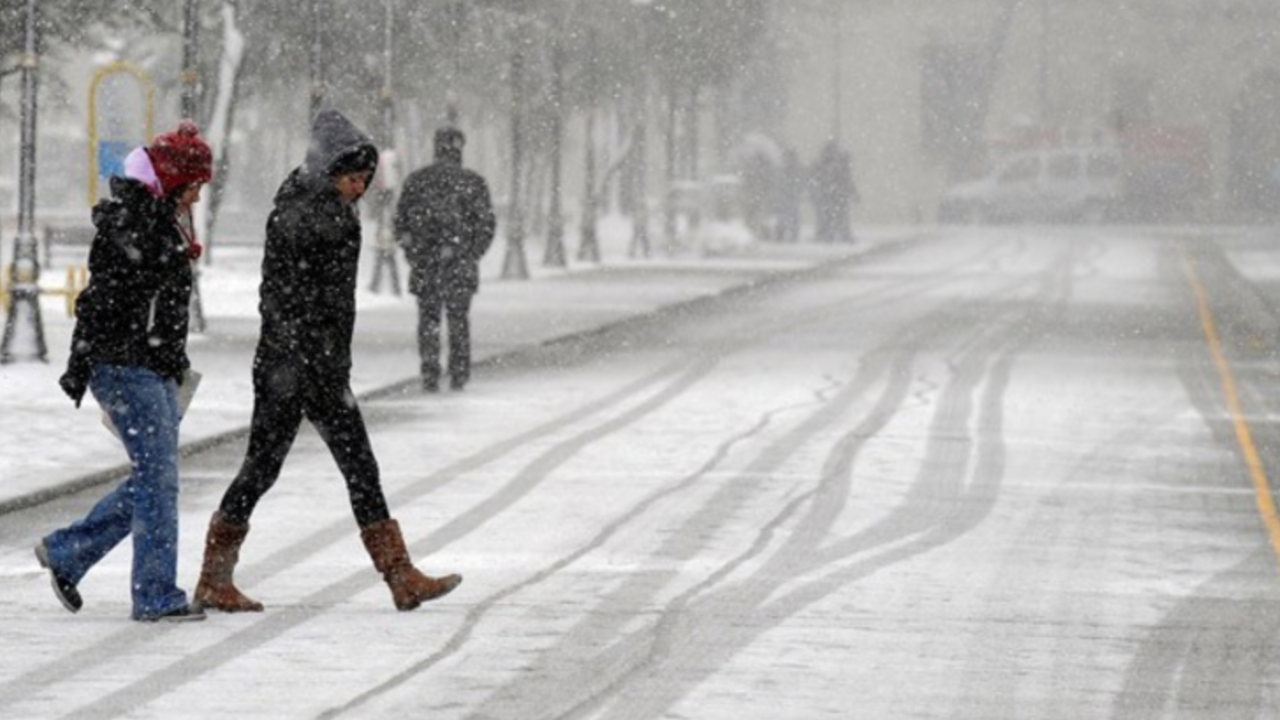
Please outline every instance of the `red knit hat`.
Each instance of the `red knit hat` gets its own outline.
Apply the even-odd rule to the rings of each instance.
[[[197,126],[190,120],[182,120],[176,130],[156,136],[147,150],[157,177],[166,194],[194,183],[208,183],[212,177],[212,154],[208,145],[200,136]]]

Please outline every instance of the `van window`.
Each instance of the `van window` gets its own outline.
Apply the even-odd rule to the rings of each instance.
[[[1081,164],[1079,156],[1072,154],[1066,155],[1057,155],[1050,157],[1047,166],[1047,176],[1052,180],[1071,180],[1079,177],[1081,172]]]
[[[1013,162],[999,173],[998,182],[1002,184],[1009,184],[1028,181],[1034,179],[1039,173],[1039,157],[1026,157]]]

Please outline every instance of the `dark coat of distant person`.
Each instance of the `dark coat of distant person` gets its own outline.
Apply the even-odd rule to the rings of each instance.
[[[850,224],[850,206],[859,201],[859,193],[853,178],[848,155],[833,141],[825,144],[811,172],[810,184],[816,219],[815,240],[819,242],[854,242],[854,236]]]
[[[411,266],[409,289],[417,298],[419,311],[417,330],[423,389],[428,392],[438,392],[441,369],[441,330],[446,322],[448,330],[448,369],[452,390],[463,390],[471,375],[471,338],[469,314],[472,298],[479,290],[480,262],[493,242],[496,224],[487,184],[481,176],[461,165],[465,136],[457,127],[442,127],[434,134],[434,162],[408,175],[396,209],[395,222],[396,236]]]
[[[460,148],[453,148],[448,141],[448,129],[437,140],[437,161],[412,173],[406,178],[396,212],[396,233],[411,265],[410,291],[421,295],[427,284],[439,284],[445,292],[475,294],[479,286],[479,264],[494,239],[496,223],[486,182],[479,174],[462,166]]]

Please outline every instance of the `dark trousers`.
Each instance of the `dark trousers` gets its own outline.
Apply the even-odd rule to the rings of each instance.
[[[326,444],[345,480],[353,513],[361,528],[389,518],[389,510],[381,487],[379,470],[362,416],[348,383],[316,381],[302,377],[295,366],[278,366],[254,371],[255,398],[247,453],[242,467],[222,498],[220,510],[229,523],[247,525],[257,503],[274,485],[304,417],[313,424]]]
[[[456,385],[464,384],[469,380],[471,351],[470,344],[469,315],[472,293],[465,290],[442,289],[438,285],[425,288],[418,296],[418,336],[422,378],[425,383],[436,384],[441,376],[441,322],[447,322],[448,338],[448,370],[452,383]]]

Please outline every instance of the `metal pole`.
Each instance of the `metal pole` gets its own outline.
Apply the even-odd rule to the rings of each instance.
[[[452,127],[458,127],[459,112],[457,99],[458,93],[458,79],[460,75],[462,51],[461,47],[463,27],[464,9],[462,0],[451,0],[447,6],[449,30],[449,54],[452,60],[447,66],[445,124]]]
[[[3,340],[0,346],[0,362],[7,363],[25,356],[46,362],[47,352],[39,304],[39,278],[40,272],[38,244],[34,231],[36,160],[36,128],[39,52],[37,0],[27,0],[24,54],[21,61],[22,91],[19,205],[19,224],[10,279],[11,290]],[[32,343],[25,354],[15,350],[15,341],[20,336]]]
[[[584,133],[586,137],[584,180],[585,184],[577,259],[583,261],[600,262],[598,235],[598,226],[599,190],[597,186],[596,127],[598,113],[598,102],[599,75],[596,68],[599,55],[597,32],[593,29],[588,34],[588,60],[591,66],[588,71],[586,80],[589,104],[586,110],[586,125]]]
[[[394,144],[394,125],[393,82],[394,50],[394,23],[393,0],[385,0],[384,55],[384,85],[381,95],[382,104],[383,140],[384,147],[391,148]]]
[[[550,204],[548,220],[548,234],[544,256],[544,265],[548,267],[566,267],[566,259],[564,243],[564,222],[562,193],[563,129],[564,99],[563,94],[564,52],[562,41],[558,36],[552,51],[552,64],[551,161],[551,171]],[[563,32],[558,27],[557,32]]]
[[[372,292],[380,293],[384,269],[389,274],[393,293],[397,296],[401,294],[396,256],[396,246],[393,228],[394,189],[388,181],[390,167],[380,169],[383,178],[382,185],[373,195],[377,225],[374,268],[370,288]],[[385,17],[384,28],[384,85],[381,92],[381,144],[384,149],[392,150],[395,144],[393,75],[394,59],[394,23],[393,0],[384,0]]]
[[[649,0],[633,0],[633,4],[639,6],[641,14],[638,30],[641,64],[637,93],[639,99],[636,110],[637,114],[636,133],[633,150],[636,166],[634,191],[636,195],[629,257],[650,257],[649,224],[649,212],[647,192],[648,154],[647,139],[650,114],[648,105],[650,98],[650,68],[651,56],[649,50],[648,12]]]
[[[833,66],[832,83],[833,112],[832,119],[832,138],[838,145],[841,141],[842,111],[842,104],[841,87],[843,83],[841,69],[843,36],[843,11],[841,5],[837,5],[836,14],[834,20],[832,40],[832,62]]]
[[[666,255],[670,256],[675,253],[677,241],[677,222],[675,201],[677,170],[677,141],[679,113],[677,109],[678,91],[675,85],[675,80],[671,78],[667,92],[667,107],[665,147],[665,189],[663,201],[663,237]]]
[[[1038,81],[1039,122],[1042,131],[1047,127],[1049,115],[1048,99],[1049,95],[1049,73],[1050,51],[1048,46],[1050,31],[1050,10],[1048,0],[1042,0],[1041,4],[1040,33],[1040,49]]]
[[[310,85],[310,117],[314,118],[321,108],[326,93],[322,55],[324,47],[323,42],[319,0],[310,0],[311,43],[309,57]]]
[[[184,33],[181,108],[181,114],[183,118],[195,120],[197,116],[198,84],[199,79],[198,60],[199,0],[186,0],[184,11]],[[193,272],[191,297],[189,307],[190,331],[196,333],[203,333],[207,327],[200,288],[200,279],[199,260],[192,263]],[[205,254],[205,262],[210,261],[212,248],[208,238],[200,238],[206,243]]]
[[[183,118],[197,119],[198,84],[199,80],[198,63],[199,0],[186,0],[184,15],[184,33],[182,83],[181,112]]]
[[[511,122],[512,141],[511,188],[506,252],[501,277],[505,279],[529,279],[524,247],[524,219],[521,180],[523,172],[524,130],[523,111],[524,37],[521,31],[517,30],[516,48],[512,54],[510,76],[512,99]]]

